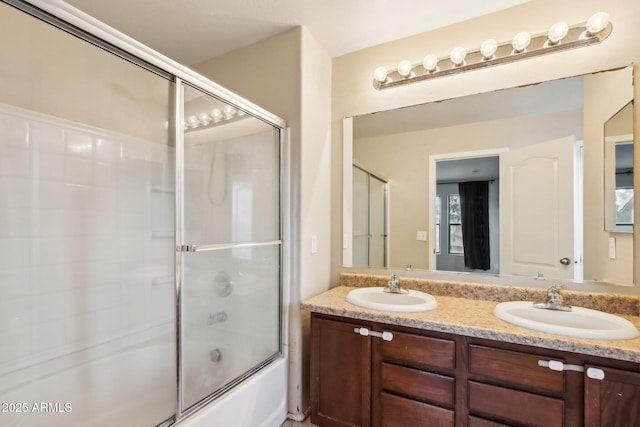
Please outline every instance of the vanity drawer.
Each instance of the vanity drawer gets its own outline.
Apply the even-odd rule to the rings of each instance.
[[[546,357],[512,351],[495,349],[476,345],[469,345],[469,361],[470,373],[472,377],[532,390],[544,392],[552,395],[561,396],[565,388],[564,372],[554,371],[538,365],[538,360],[550,360]]]
[[[381,348],[382,360],[413,365],[427,366],[448,369],[455,369],[455,342],[451,340],[409,334],[393,331],[393,340],[382,343]]]
[[[515,424],[530,427],[562,427],[564,423],[564,402],[561,400],[520,391],[469,381],[469,410],[471,414]]]
[[[381,427],[453,427],[455,422],[454,411],[445,409],[383,392],[381,398]]]
[[[455,395],[455,380],[450,377],[387,363],[382,363],[382,389],[388,391],[425,401],[453,408]]]

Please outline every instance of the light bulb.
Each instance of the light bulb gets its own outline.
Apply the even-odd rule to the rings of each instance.
[[[210,116],[208,114],[204,113],[200,113],[198,116],[198,119],[201,123],[206,124],[210,122],[211,120]]]
[[[494,39],[488,39],[483,42],[480,49],[482,55],[484,59],[488,60],[493,58],[495,53],[497,49],[497,41]]]
[[[429,54],[424,57],[423,62],[423,66],[428,72],[432,72],[436,71],[438,62],[438,57],[434,54]]]
[[[398,74],[399,74],[404,77],[408,77],[411,74],[412,66],[411,62],[407,60],[402,60],[398,65],[398,70],[397,68]]]
[[[527,32],[519,32],[514,38],[512,42],[512,47],[514,48],[515,52],[519,53],[525,51],[529,45],[531,41],[531,35]]]
[[[568,33],[568,24],[565,22],[558,22],[551,26],[548,32],[548,39],[551,44],[556,44],[560,42]]]
[[[458,46],[451,51],[450,58],[453,64],[457,66],[462,65],[464,62],[466,55],[466,50],[462,47]]]
[[[223,112],[225,119],[229,119],[236,113],[235,109],[231,106],[228,105],[224,107],[224,112]]]
[[[198,119],[195,117],[197,116],[189,116],[186,121],[186,125],[189,127],[194,127],[198,125]]]
[[[220,109],[216,108],[211,111],[210,115],[215,122],[217,122],[221,120],[222,118],[222,111],[221,113]]]
[[[586,24],[586,29],[589,35],[595,35],[603,31],[609,25],[610,19],[609,15],[605,12],[598,12],[589,18]]]
[[[378,82],[382,83],[386,81],[387,75],[388,73],[386,68],[381,66],[377,67],[374,71],[374,79]]]

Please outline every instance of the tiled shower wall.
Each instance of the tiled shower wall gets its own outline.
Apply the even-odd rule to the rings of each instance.
[[[5,105],[0,105],[0,296],[0,372],[6,371],[136,333],[150,333],[164,328],[169,333],[173,324],[173,149],[165,145],[113,133]]]

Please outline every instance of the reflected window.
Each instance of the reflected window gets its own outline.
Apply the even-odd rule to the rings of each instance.
[[[463,241],[462,236],[461,215],[460,198],[459,194],[452,194],[448,196],[449,241],[449,254],[463,254]]]
[[[617,229],[623,231],[633,231],[634,205],[634,192],[633,188],[619,188],[615,190],[616,202],[616,221]]]

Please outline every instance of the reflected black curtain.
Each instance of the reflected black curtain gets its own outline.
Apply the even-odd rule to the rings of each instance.
[[[468,268],[486,270],[490,269],[489,217],[489,185],[488,181],[477,181],[475,182],[463,182],[459,183],[459,189],[461,209],[461,219],[465,266]]]

